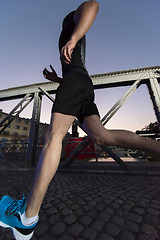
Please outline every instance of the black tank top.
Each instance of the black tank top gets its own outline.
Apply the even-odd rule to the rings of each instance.
[[[78,42],[75,47],[72,54],[72,59],[70,64],[62,64],[62,70],[63,78],[67,74],[71,72],[77,72],[82,73],[86,75],[88,75],[88,73],[85,66],[85,51],[86,45],[85,36],[83,36]],[[76,11],[74,11],[70,13],[64,18],[62,26],[62,31],[59,40],[59,50],[61,53],[61,49],[66,45],[70,38],[75,27],[74,18],[74,12]]]

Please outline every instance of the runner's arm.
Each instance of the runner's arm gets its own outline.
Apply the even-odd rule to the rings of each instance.
[[[88,31],[92,25],[95,19],[99,9],[99,5],[97,1],[89,1],[85,2],[78,7],[74,14],[74,20],[76,25],[74,30],[70,39],[71,40],[77,43]]]
[[[66,45],[62,48],[61,55],[61,61],[62,61],[68,64],[71,62],[71,57],[73,50],[75,47],[77,43],[88,31],[92,25],[95,19],[99,9],[99,5],[98,2],[94,1],[87,1],[83,3],[82,3],[76,10],[74,14],[75,27],[70,39]]]

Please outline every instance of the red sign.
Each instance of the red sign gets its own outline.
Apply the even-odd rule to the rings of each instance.
[[[84,148],[76,158],[79,159],[83,159],[94,158],[96,157],[95,150],[95,143],[92,142],[88,144],[86,148]],[[65,152],[65,157],[68,157],[75,148],[82,142],[83,138],[79,137],[73,137],[69,139],[67,144],[64,150]]]

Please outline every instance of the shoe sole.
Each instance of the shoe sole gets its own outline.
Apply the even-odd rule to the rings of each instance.
[[[19,232],[14,228],[8,225],[3,223],[3,222],[0,221],[0,226],[4,228],[7,228],[11,229],[16,240],[30,240],[32,238],[34,231],[28,235],[24,235]]]

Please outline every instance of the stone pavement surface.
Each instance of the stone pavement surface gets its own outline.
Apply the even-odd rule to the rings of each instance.
[[[32,240],[108,240],[160,240],[160,175],[154,175],[111,174],[107,173],[88,173],[58,172],[52,181],[45,197],[40,213],[40,218],[39,223],[36,228]],[[0,196],[7,194],[15,198],[19,199],[23,196],[23,192],[27,196],[31,188],[35,173],[35,170],[29,170],[13,171],[0,169]],[[4,240],[13,239],[11,231],[0,228],[0,240]]]

